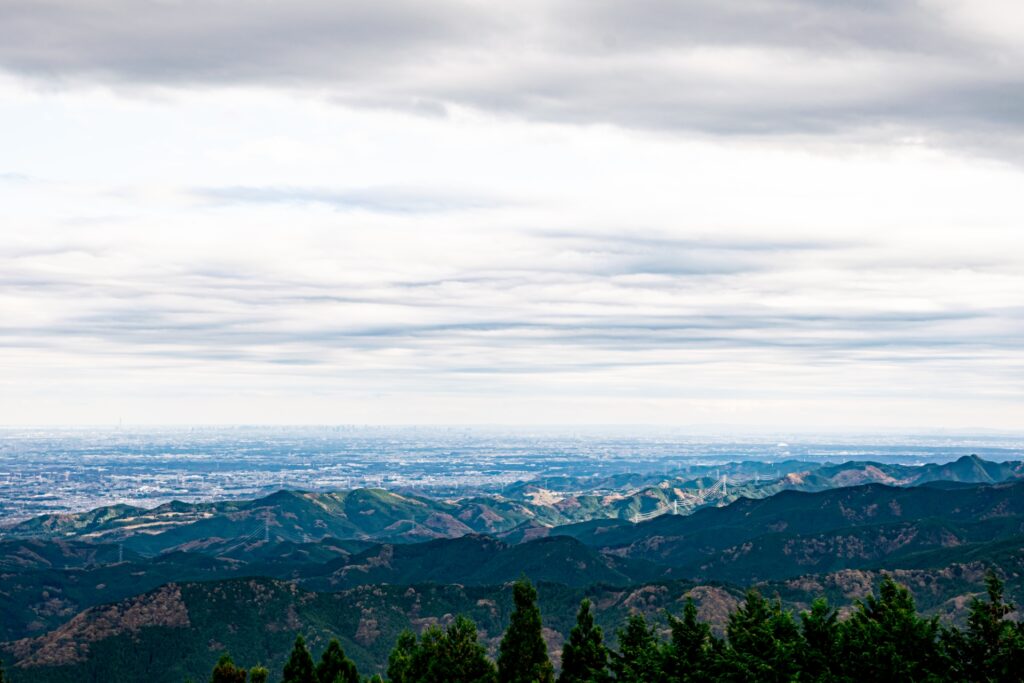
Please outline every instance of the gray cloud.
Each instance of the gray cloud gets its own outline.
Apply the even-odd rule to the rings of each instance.
[[[979,147],[997,153],[1022,148],[1024,63],[1018,48],[985,35],[933,5],[881,0],[858,3],[833,3],[809,0],[671,2],[667,0],[523,2],[501,7],[466,1],[374,3],[303,0],[288,3],[240,2],[137,3],[130,0],[12,0],[0,6],[0,69],[52,84],[91,81],[148,86],[217,86],[248,84],[311,89],[343,103],[437,113],[455,104],[540,120],[691,131],[717,135],[838,134],[920,136]]]

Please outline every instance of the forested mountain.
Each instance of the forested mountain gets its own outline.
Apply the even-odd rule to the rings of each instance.
[[[556,664],[580,599],[590,597],[597,620],[615,643],[614,629],[632,614],[642,614],[662,636],[669,632],[666,612],[679,613],[688,594],[714,633],[724,633],[748,586],[781,598],[785,609],[806,610],[819,595],[845,610],[877,589],[886,574],[908,586],[920,609],[948,624],[966,624],[970,599],[983,591],[986,569],[997,568],[1011,600],[1024,599],[1024,481],[1016,481],[1017,465],[998,465],[967,457],[948,465],[917,469],[919,485],[866,484],[805,491],[784,488],[898,474],[892,467],[853,462],[801,475],[793,469],[772,483],[752,479],[749,486],[784,487],[772,496],[706,504],[690,514],[666,514],[639,523],[613,518],[549,527],[533,506],[556,511],[554,504],[486,498],[446,501],[374,490],[329,494],[282,492],[253,501],[166,505],[149,512],[122,506],[80,515],[34,519],[7,530],[0,546],[0,652],[17,681],[102,680],[179,680],[205,677],[221,649],[229,649],[238,661],[281,667],[297,631],[319,652],[334,637],[363,671],[384,671],[390,650],[403,628],[419,632],[431,624],[451,625],[456,614],[467,614],[481,629],[481,642],[493,656],[510,611],[510,583],[524,574],[539,582],[546,640]],[[125,677],[124,671],[143,671],[156,662],[161,673]],[[1003,483],[966,483],[987,477]],[[715,479],[697,480],[702,488]]]

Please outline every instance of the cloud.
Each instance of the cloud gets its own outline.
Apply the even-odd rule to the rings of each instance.
[[[269,204],[300,205],[304,204],[323,205],[342,211],[360,210],[385,213],[429,213],[500,207],[507,203],[497,199],[456,194],[449,192],[394,188],[368,188],[345,191],[313,188],[287,187],[218,187],[194,189],[191,194],[201,199],[220,204]]]
[[[443,0],[433,3],[302,0],[286,3],[207,1],[139,3],[128,0],[12,0],[0,6],[0,68],[48,85],[104,82],[122,87],[226,87],[245,85],[308,91],[348,105],[382,107],[437,114],[458,106],[537,120],[723,135],[853,135],[955,142],[1001,154],[1018,148],[1024,131],[1024,29],[1014,3],[904,2],[835,3],[809,0],[671,2],[667,0],[642,0],[625,4],[606,0],[524,1],[501,7],[470,0]]]

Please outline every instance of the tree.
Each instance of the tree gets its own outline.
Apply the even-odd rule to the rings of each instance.
[[[948,674],[949,663],[940,650],[937,638],[939,633],[938,618],[922,619],[917,615],[913,598],[907,589],[887,576],[880,585],[878,598],[871,594],[863,601],[858,601],[855,611],[840,627],[841,657],[844,674],[856,680],[885,680],[918,681],[944,677]]]
[[[387,673],[391,683],[494,683],[496,676],[495,665],[487,658],[486,649],[479,641],[476,626],[470,619],[460,615],[445,630],[435,625],[426,629],[419,640],[410,631],[403,631],[390,655]]]
[[[624,628],[617,630],[619,651],[612,654],[611,667],[616,676],[615,680],[628,683],[645,683],[662,680],[661,653],[660,644],[654,633],[654,628],[649,625],[642,614],[634,614],[629,617]]]
[[[818,598],[811,604],[811,610],[801,613],[801,631],[803,638],[799,655],[799,666],[803,675],[811,680],[820,681],[837,680],[840,661],[839,656],[839,647],[838,612],[829,606],[826,598]]]
[[[709,626],[699,621],[697,615],[697,610],[692,598],[687,598],[681,620],[668,613],[668,619],[671,630],[671,640],[665,651],[664,669],[666,677],[673,682],[686,683],[711,680],[710,661],[712,651],[713,637]]]
[[[220,657],[211,674],[210,683],[245,683],[247,676],[247,670],[235,666],[231,657],[226,651]]]
[[[249,677],[250,683],[267,683],[269,676],[269,670],[262,666],[258,665],[253,667],[249,670]]]
[[[801,635],[791,613],[783,610],[779,598],[771,602],[764,599],[758,591],[751,589],[747,593],[744,603],[730,615],[727,627],[728,648],[720,662],[722,669],[718,675],[725,680],[791,681],[796,675],[796,654],[801,642]]]
[[[317,683],[313,660],[307,648],[303,637],[300,633],[296,639],[288,660],[284,666],[282,683]]]
[[[360,683],[359,675],[355,664],[345,654],[337,639],[332,639],[322,654],[321,659],[315,670],[317,679],[320,683]]]
[[[417,650],[417,639],[414,633],[407,629],[401,632],[388,658],[387,677],[391,683],[407,683],[411,682],[410,673],[412,662]]]
[[[5,680],[4,669],[2,660],[0,660],[0,683],[4,683]]]
[[[549,659],[542,633],[541,614],[536,604],[537,592],[531,583],[524,577],[515,582],[513,589],[514,610],[511,616],[510,623],[499,646],[498,669],[498,680],[502,683],[553,683],[554,679],[553,667]]]
[[[943,635],[943,640],[954,662],[957,674],[966,680],[979,681],[1017,681],[1024,668],[1024,636],[1019,625],[1006,618],[1015,611],[1015,605],[1004,601],[1003,583],[992,570],[986,574],[987,601],[976,598],[972,599],[966,632],[955,630],[946,631]]]
[[[590,599],[585,599],[581,602],[576,619],[576,624],[572,629],[568,640],[563,647],[561,673],[558,679],[559,683],[604,683],[611,680],[608,668],[608,653],[603,643],[603,636],[601,628],[595,625],[591,609]]]

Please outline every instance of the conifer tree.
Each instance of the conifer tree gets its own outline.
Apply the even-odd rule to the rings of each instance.
[[[487,656],[486,648],[479,642],[476,624],[461,614],[448,626],[440,643],[439,653],[434,658],[439,665],[435,670],[436,674],[432,679],[438,683],[493,683],[496,679],[496,668]]]
[[[589,598],[581,602],[577,615],[576,624],[572,629],[568,640],[563,647],[561,672],[558,678],[558,683],[605,683],[611,680],[608,668],[608,653],[603,641],[602,629],[595,625]]]
[[[747,592],[745,602],[730,615],[727,630],[729,648],[725,652],[720,664],[723,668],[719,676],[728,680],[789,681],[796,675],[796,657],[801,639],[799,630],[790,612],[782,610],[781,600],[767,601],[754,589]]]
[[[288,660],[284,667],[282,683],[317,683],[313,660],[307,648],[303,637],[300,633],[296,639]]]
[[[629,616],[625,627],[617,631],[619,651],[612,653],[611,666],[617,681],[627,683],[646,683],[662,679],[661,649],[653,627],[649,626],[642,613]]]
[[[1024,638],[1020,626],[1007,618],[1017,608],[1011,603],[1005,602],[1003,583],[993,571],[989,570],[986,576],[987,600],[975,598],[971,602],[966,631],[950,630],[943,633],[943,639],[956,667],[956,671],[963,679],[975,681],[1006,681],[1017,680],[1024,669]]]
[[[249,679],[250,683],[267,683],[269,676],[269,670],[263,666],[257,665],[249,669]]]
[[[666,678],[674,683],[687,683],[711,680],[711,662],[713,637],[709,626],[699,621],[697,615],[697,610],[692,598],[687,598],[681,619],[669,614],[668,619],[671,630],[671,640],[665,652],[664,671]]]
[[[407,629],[401,632],[388,658],[387,676],[390,683],[411,683],[410,672],[413,660],[418,648],[416,635],[411,631]]]
[[[210,683],[246,683],[247,674],[246,670],[235,666],[230,655],[225,652],[220,657],[211,674]]]
[[[841,658],[845,675],[855,680],[883,680],[916,681],[945,678],[949,671],[949,661],[944,657],[937,640],[939,632],[938,618],[923,619],[917,615],[913,598],[907,589],[887,576],[880,585],[878,597],[870,594],[864,601],[858,601],[856,609],[849,619],[841,623]]]
[[[2,660],[0,660],[0,683],[4,683],[5,680],[4,669]]]
[[[402,633],[389,657],[388,676],[390,683],[495,683],[496,671],[494,664],[488,659],[485,647],[479,642],[476,626],[470,619],[460,615],[445,630],[435,625],[426,629],[419,640],[409,630]]]
[[[316,676],[319,683],[360,683],[360,678],[355,664],[345,654],[337,639],[332,639],[322,654],[321,660],[316,667]]]
[[[811,680],[820,681],[836,680],[841,662],[839,652],[838,612],[829,606],[826,598],[818,598],[811,604],[811,610],[801,614],[801,632],[804,640],[800,647],[799,664],[803,676]]]
[[[546,646],[542,633],[541,614],[536,604],[537,592],[531,583],[524,577],[515,582],[513,589],[514,610],[511,616],[510,623],[500,644],[498,662],[498,680],[502,683],[553,683],[554,679],[553,667],[548,658]]]

